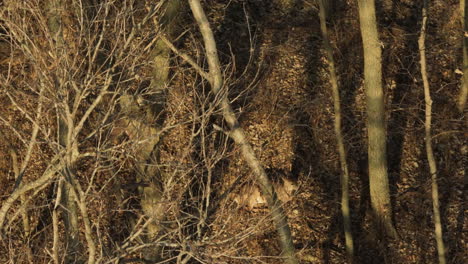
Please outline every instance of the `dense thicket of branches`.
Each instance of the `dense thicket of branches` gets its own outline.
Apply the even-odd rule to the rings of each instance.
[[[36,0],[26,1],[0,0],[0,207],[0,263],[406,263],[431,263],[439,259],[440,263],[466,263],[465,183],[467,158],[465,105],[466,97],[466,1],[450,0],[415,1],[403,0],[384,1],[362,0],[342,1],[276,0],[188,1]]]

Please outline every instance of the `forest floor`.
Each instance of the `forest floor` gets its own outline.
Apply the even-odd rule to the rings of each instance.
[[[207,11],[213,26],[222,62],[229,70],[229,94],[241,124],[267,172],[275,180],[286,177],[298,185],[291,201],[284,204],[295,244],[301,263],[347,263],[340,206],[340,169],[333,128],[333,105],[326,58],[323,50],[317,8],[305,1],[290,9],[283,9],[275,5],[276,1],[246,0],[213,0]],[[350,173],[350,200],[353,235],[355,239],[356,263],[437,263],[432,212],[431,183],[424,145],[424,94],[420,75],[417,44],[421,7],[417,1],[396,1],[394,12],[378,13],[383,44],[383,63],[388,135],[388,158],[394,221],[400,239],[389,240],[373,225],[368,188],[365,98],[363,83],[363,58],[356,1],[348,0],[335,7],[329,26],[337,63],[343,112],[344,134]],[[466,116],[458,112],[455,105],[461,77],[454,72],[461,67],[461,34],[458,12],[458,0],[432,1],[429,24],[428,47],[429,73],[433,99],[433,141],[438,169],[442,222],[449,263],[457,264],[468,263],[468,222],[466,218],[468,150],[467,143]],[[210,234],[218,240],[209,241],[214,245],[197,252],[215,263],[278,263],[279,250],[276,232],[273,228],[266,208],[249,209],[236,205],[231,198],[221,195],[227,191],[240,192],[243,186],[254,184],[252,174],[243,161],[238,148],[229,144],[227,158],[217,165],[213,183],[218,206],[208,218]],[[177,108],[181,118],[186,118],[195,104],[187,87],[197,82],[192,75],[176,74],[169,94],[168,108]],[[186,156],[179,152],[190,137],[190,126],[181,126],[167,133],[161,144],[161,162],[184,162]],[[0,173],[10,175],[9,135],[0,140]],[[0,116],[8,116],[21,127],[21,114],[10,110],[5,97],[0,97]],[[107,223],[115,233],[115,241],[122,240],[126,235],[120,231],[127,222],[116,220],[126,218],[129,214],[123,214]],[[14,179],[0,177],[1,193],[11,193]],[[42,163],[33,169],[39,171],[45,169]],[[190,45],[180,44],[190,54]],[[110,200],[108,205],[95,206],[109,206],[119,202]],[[42,157],[32,157],[32,163]],[[52,155],[45,150],[42,155]]]
[[[230,1],[229,5],[220,4],[211,10],[214,17],[224,9],[225,17],[219,18],[217,40],[226,61],[231,60],[230,51],[234,54],[238,73],[248,66],[251,76],[258,76],[250,93],[233,102],[241,108],[240,121],[271,177],[280,174],[297,181],[299,186],[293,200],[285,204],[296,247],[304,263],[346,263],[342,219],[340,209],[340,170],[333,129],[333,109],[327,64],[323,49],[316,7],[305,5],[288,12],[261,1]],[[338,66],[343,109],[344,131],[351,181],[351,211],[358,263],[434,263],[436,255],[432,216],[431,183],[424,146],[424,101],[422,84],[420,76],[417,43],[420,21],[420,5],[406,1],[399,2],[394,13],[380,13],[384,59],[383,63],[388,133],[388,153],[394,221],[400,236],[399,240],[386,240],[373,225],[369,202],[367,164],[365,97],[363,87],[363,60],[356,2],[353,6],[343,5],[336,7],[329,26]],[[428,53],[434,104],[433,141],[437,157],[441,207],[445,241],[450,263],[466,263],[467,259],[466,182],[467,152],[465,118],[454,108],[460,79],[454,72],[459,68],[461,56],[457,1],[434,1],[429,22]],[[275,233],[269,224],[261,224],[243,244],[243,264],[250,256],[251,263],[276,263],[277,260],[259,256],[278,255]],[[240,207],[238,216],[232,219],[231,224],[223,227],[232,235],[263,221],[267,210],[247,211]],[[231,161],[230,173],[222,177],[242,177],[247,184],[253,180],[242,162]],[[253,78],[231,87],[233,93],[246,87]],[[247,65],[251,51],[250,44],[254,47],[253,60]]]

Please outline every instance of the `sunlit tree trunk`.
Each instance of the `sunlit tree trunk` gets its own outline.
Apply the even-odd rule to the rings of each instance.
[[[381,45],[378,35],[375,6],[374,0],[358,0],[359,8],[360,24],[364,53],[364,74],[366,95],[367,111],[368,147],[369,178],[371,202],[372,208],[379,223],[383,225],[388,234],[392,237],[397,237],[396,231],[393,225],[391,217],[392,213],[389,186],[387,167],[386,142],[386,134],[384,104],[384,97],[382,83],[382,72]]]

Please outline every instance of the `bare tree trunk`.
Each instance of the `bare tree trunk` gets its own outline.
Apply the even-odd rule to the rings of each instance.
[[[346,152],[343,139],[341,124],[341,115],[340,96],[334,58],[333,51],[328,35],[327,24],[327,6],[324,4],[328,3],[328,0],[319,0],[320,8],[320,21],[325,50],[326,51],[329,67],[331,87],[332,88],[334,108],[335,115],[334,124],[334,128],[337,142],[337,146],[340,158],[341,172],[342,170],[341,179],[341,187],[342,191],[341,202],[341,209],[343,218],[346,249],[348,257],[352,262],[354,252],[353,239],[351,229],[351,223],[349,203],[349,178],[348,165],[346,159]]]
[[[423,18],[420,36],[418,41],[419,47],[421,71],[424,88],[425,102],[425,140],[426,150],[432,182],[432,192],[433,208],[435,228],[435,235],[437,243],[437,247],[439,262],[439,264],[445,264],[446,262],[441,222],[439,204],[437,176],[437,167],[433,152],[431,140],[432,140],[431,132],[432,106],[432,102],[426,66],[425,39],[427,23],[427,17],[428,1],[424,0],[423,3],[424,4],[422,12]]]
[[[61,174],[67,179],[63,185],[61,192],[64,222],[67,245],[66,244],[67,251],[65,255],[68,262],[72,262],[76,261],[80,250],[79,235],[79,230],[77,212],[77,207],[73,198],[70,193],[71,183],[68,167],[72,166],[68,153],[63,161],[65,164],[64,169]],[[56,44],[56,49],[52,52],[55,52],[57,58],[61,58],[65,53],[65,45],[62,34],[62,29],[63,25],[62,20],[65,5],[64,1],[61,0],[57,1],[47,1],[47,8],[48,28],[54,39]],[[70,124],[66,118],[69,114],[66,109],[66,107],[61,106],[56,107],[58,119],[58,141],[61,147],[68,150],[70,147]],[[64,96],[63,95],[65,87],[62,76],[56,76],[55,85],[54,90],[58,91],[58,96],[64,100],[63,104],[67,104]],[[60,71],[62,74],[64,69],[58,71]]]
[[[458,100],[458,104],[457,105],[460,112],[463,112],[466,102],[468,95],[468,19],[467,15],[468,7],[466,4],[465,0],[460,0],[460,4],[463,32],[463,37],[462,35],[463,41],[463,76],[460,93]]]
[[[369,177],[371,204],[378,222],[383,225],[388,234],[392,237],[397,237],[397,233],[393,225],[391,217],[392,213],[389,189],[389,185],[387,167],[386,142],[386,134],[384,104],[384,99],[382,83],[381,44],[379,40],[376,19],[375,4],[374,0],[358,0],[359,8],[360,23],[364,52],[364,73],[366,93],[367,109],[368,147]]]
[[[188,0],[194,17],[199,27],[204,40],[206,54],[209,67],[209,71],[208,76],[211,87],[214,94],[222,93],[221,106],[224,119],[231,129],[229,133],[230,137],[240,146],[243,156],[247,163],[253,171],[270,208],[273,219],[279,234],[279,238],[285,263],[292,264],[297,264],[298,262],[295,255],[295,251],[290,230],[288,225],[286,216],[272,184],[246,137],[245,133],[240,126],[228,99],[227,94],[222,92],[223,82],[223,78],[215,41],[214,36],[204,11],[199,0]]]

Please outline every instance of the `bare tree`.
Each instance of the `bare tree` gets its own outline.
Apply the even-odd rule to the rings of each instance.
[[[58,125],[57,136],[60,147],[69,150],[63,160],[63,168],[60,173],[66,179],[58,191],[61,192],[63,211],[65,231],[67,244],[66,253],[67,262],[74,262],[78,261],[77,256],[80,251],[79,233],[77,205],[71,190],[73,182],[75,177],[73,168],[77,158],[76,154],[78,153],[76,141],[73,140],[73,117],[67,104],[61,104],[56,106]],[[63,38],[63,33],[62,29],[67,26],[63,24],[62,18],[66,9],[66,3],[63,1],[47,1],[46,5],[47,13],[47,25],[51,35],[55,44],[53,51],[56,58],[65,58],[70,55],[67,52],[67,47]],[[60,67],[57,71],[57,75],[52,80],[56,87],[53,87],[57,90],[58,97],[65,100],[67,91],[66,84],[68,72],[65,68]],[[59,59],[58,65],[65,66],[64,61]]]
[[[428,78],[426,58],[426,47],[425,42],[428,14],[428,0],[424,0],[423,2],[422,17],[423,15],[421,30],[418,42],[419,46],[420,60],[421,72],[425,98],[425,144],[427,157],[429,165],[429,169],[432,181],[432,192],[433,210],[435,229],[435,235],[437,243],[437,249],[439,261],[440,264],[446,264],[445,249],[443,239],[439,201],[437,177],[437,165],[434,156],[432,145],[431,125],[432,115],[432,102]]]
[[[349,203],[349,178],[348,165],[346,159],[346,152],[343,140],[341,121],[341,114],[340,95],[338,85],[338,81],[332,47],[328,36],[327,23],[327,4],[328,0],[319,0],[320,10],[320,21],[325,51],[327,56],[329,67],[331,88],[332,90],[335,116],[334,122],[334,126],[337,143],[338,152],[340,157],[341,173],[341,187],[342,191],[341,202],[341,210],[343,219],[345,236],[346,250],[349,258],[352,259],[354,252],[353,239],[351,229],[351,221]]]
[[[364,79],[366,92],[367,112],[368,147],[369,178],[371,202],[372,208],[379,223],[381,223],[389,235],[393,237],[397,237],[397,233],[392,222],[392,213],[387,166],[385,113],[384,106],[384,97],[382,83],[382,75],[381,42],[379,41],[374,0],[358,0],[359,10],[360,24],[364,53]]]
[[[48,251],[56,264],[65,259],[69,262],[82,261],[93,263],[100,257],[106,245],[101,242],[103,238],[97,229],[100,211],[89,208],[101,194],[102,189],[97,188],[96,181],[108,170],[109,164],[116,163],[116,151],[127,143],[116,145],[111,137],[117,131],[123,111],[120,106],[120,100],[125,101],[126,95],[134,93],[142,78],[149,79],[141,71],[152,64],[147,62],[155,43],[155,36],[141,33],[142,26],[158,16],[162,3],[148,6],[138,23],[133,19],[136,11],[131,1],[124,1],[116,5],[111,0],[92,5],[87,1],[63,1],[7,1],[1,9],[2,27],[16,56],[11,59],[7,70],[1,72],[2,96],[6,96],[10,105],[24,117],[21,122],[12,120],[7,116],[0,116],[0,120],[13,139],[21,143],[13,146],[21,163],[12,165],[18,169],[16,182],[11,194],[2,203],[0,210],[0,232],[4,238],[14,239],[16,231],[15,224],[17,207],[22,207],[23,219],[29,216],[33,223],[22,225],[31,240],[40,233],[45,242],[33,251]],[[52,221],[53,237],[49,239],[43,230],[38,229],[38,215],[52,205]],[[32,207],[34,199],[45,195],[48,188],[54,197],[35,199],[45,202],[47,207]],[[132,145],[141,146],[154,139],[156,133],[148,133],[141,143],[132,137]],[[104,179],[104,187],[111,184],[112,179]],[[29,142],[24,138],[29,132],[31,136]],[[27,148],[25,154],[17,149]],[[17,129],[18,126],[32,129]],[[153,95],[151,91],[141,92]],[[85,161],[89,166],[82,167]],[[62,219],[65,229],[60,223]]]
[[[202,6],[198,0],[189,0],[191,10],[203,37],[207,62],[208,60],[209,72],[205,71],[192,59],[188,56],[179,52],[170,42],[166,40],[167,45],[194,67],[199,73],[203,77],[210,83],[211,89],[216,96],[220,97],[220,107],[223,116],[230,129],[228,135],[241,147],[242,155],[249,166],[255,174],[263,194],[271,211],[272,217],[277,229],[282,250],[282,254],[285,259],[285,263],[298,263],[294,251],[291,234],[287,221],[286,216],[272,184],[265,171],[260,163],[246,137],[245,133],[240,126],[227,96],[227,91],[224,87],[223,78],[216,45],[213,33]]]

